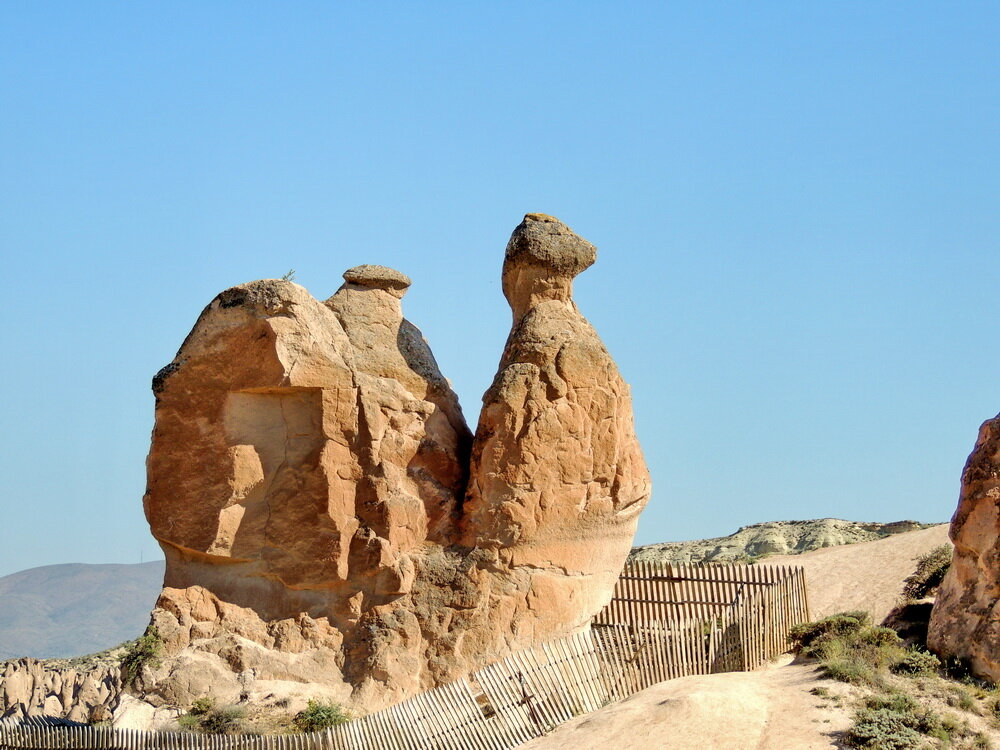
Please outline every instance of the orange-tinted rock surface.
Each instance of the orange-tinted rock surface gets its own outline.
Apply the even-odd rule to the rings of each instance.
[[[553,217],[531,214],[517,228],[508,244],[503,269],[503,291],[513,311],[513,323],[497,376],[486,394],[474,445],[470,485],[463,518],[467,545],[498,550],[505,564],[535,568],[535,589],[543,590],[552,610],[565,614],[577,607],[580,625],[604,604],[632,544],[637,518],[650,496],[650,480],[634,432],[630,391],[595,330],[580,313],[572,297],[572,280],[596,261],[596,248]]]
[[[994,682],[1000,681],[1000,415],[981,426],[976,444],[963,470],[959,504],[951,522],[950,537],[954,545],[952,564],[939,589],[932,612],[928,637],[928,646],[942,657],[964,660],[977,675]]]
[[[175,358],[154,380],[156,420],[148,463],[147,518],[168,559],[164,587],[151,621],[165,644],[165,659],[143,671],[137,688],[153,705],[184,705],[204,694],[223,700],[291,694],[307,682],[313,692],[367,711],[457,677],[514,649],[580,629],[606,603],[630,547],[638,514],[649,498],[649,478],[634,434],[629,391],[596,333],[578,311],[571,297],[572,278],[595,261],[595,249],[553,218],[529,214],[512,235],[504,264],[503,289],[514,312],[514,324],[473,443],[456,398],[421,335],[402,315],[401,300],[411,281],[398,271],[374,265],[347,270],[343,286],[323,303],[289,281],[259,281],[225,290],[206,308]]]

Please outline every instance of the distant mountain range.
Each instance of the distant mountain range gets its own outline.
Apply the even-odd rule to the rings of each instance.
[[[142,635],[163,582],[164,561],[157,561],[139,564],[64,564],[32,568],[0,578],[0,660],[29,656],[37,658],[72,657],[104,650]]]

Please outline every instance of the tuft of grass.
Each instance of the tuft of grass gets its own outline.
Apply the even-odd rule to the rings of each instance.
[[[919,600],[931,595],[938,588],[951,564],[952,556],[952,546],[945,544],[937,547],[916,559],[917,566],[914,572],[904,580],[903,595],[912,600]]]
[[[178,717],[178,723],[182,730],[207,734],[237,734],[244,731],[245,710],[237,706],[216,706],[214,700],[206,697],[195,699],[188,713]]]
[[[829,634],[811,644],[808,648],[810,654],[818,659],[821,667],[828,677],[853,684],[883,687],[888,671],[906,658],[907,653],[894,631],[879,627],[863,626],[851,632],[835,635]]]
[[[913,675],[917,675],[937,673],[941,666],[941,662],[934,654],[918,649],[912,649],[907,651],[901,660],[890,667],[891,671],[898,674]]]
[[[209,697],[201,697],[194,700],[189,711],[190,714],[196,716],[201,716],[210,712],[215,706],[215,700]]]
[[[163,642],[155,626],[150,625],[142,636],[129,644],[125,653],[121,658],[120,667],[124,684],[128,686],[133,684],[140,674],[143,668],[147,666],[154,667],[159,665]]]
[[[849,611],[835,614],[820,620],[796,625],[791,628],[788,638],[794,650],[805,655],[812,655],[814,645],[835,637],[849,635],[871,625],[870,615],[866,612],[860,611]]]
[[[294,726],[303,732],[310,732],[321,731],[337,725],[349,722],[352,717],[339,704],[309,700],[306,709],[298,713],[293,719]]]
[[[962,686],[955,686],[946,697],[946,701],[949,706],[965,711],[973,713],[979,713],[978,703],[968,689]]]
[[[224,706],[212,709],[200,717],[200,730],[207,734],[234,734],[239,733],[243,730],[242,721],[245,716],[245,710],[236,706]]]

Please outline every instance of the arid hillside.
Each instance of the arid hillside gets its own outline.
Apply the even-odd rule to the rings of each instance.
[[[742,562],[767,556],[799,554],[818,549],[871,541],[928,527],[930,525],[908,520],[889,523],[861,522],[830,518],[812,520],[764,522],[743,527],[729,536],[699,540],[660,543],[633,548],[629,560],[659,560],[676,563],[715,563]]]
[[[164,567],[163,560],[139,564],[69,564],[45,566],[25,570],[0,578],[0,660],[23,657],[46,658],[71,657],[101,651],[141,635],[149,619],[149,611],[162,584]]]

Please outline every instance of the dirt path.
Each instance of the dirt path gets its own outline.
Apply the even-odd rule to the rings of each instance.
[[[812,689],[819,687],[834,693],[846,694],[852,688],[819,678],[815,665],[793,663],[790,656],[784,656],[778,663],[753,672],[686,677],[658,684],[620,703],[562,725],[548,735],[522,746],[526,750],[588,750],[592,748],[611,750],[647,750],[652,747],[679,750],[822,750],[841,747],[836,734],[846,729],[850,722],[846,710],[811,693]]]
[[[816,750],[840,747],[837,737],[850,723],[847,710],[810,692],[815,688],[846,697],[854,688],[820,678],[815,665],[794,663],[788,654],[772,665],[750,673],[730,673],[682,678],[658,684],[622,702],[567,723],[546,736],[523,746],[526,750],[645,750],[652,748],[687,750]],[[794,565],[805,568],[812,617],[819,618],[843,610],[863,609],[871,612],[876,623],[881,621],[900,598],[903,580],[915,570],[915,558],[948,541],[947,524],[874,541],[821,549],[799,555],[766,558],[761,564]]]

